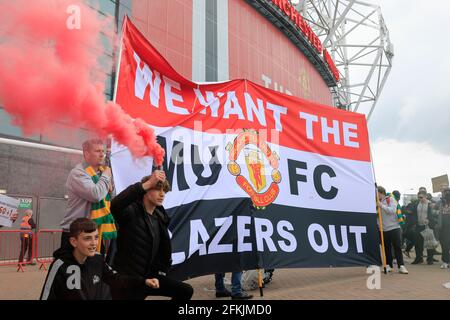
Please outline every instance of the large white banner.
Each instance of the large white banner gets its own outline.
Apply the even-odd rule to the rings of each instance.
[[[279,93],[242,79],[212,84],[196,84],[178,74],[128,20],[124,26],[123,45],[117,89],[117,103],[135,119],[141,119],[154,129],[159,144],[166,152],[161,165],[173,190],[166,195],[164,206],[171,219],[169,230],[172,236],[172,275],[181,279],[207,274],[258,268],[347,266],[377,264],[380,260],[376,222],[375,189],[366,119],[364,115],[345,111]],[[153,162],[152,158],[134,159],[127,148],[113,143],[111,159],[117,193],[151,173]]]

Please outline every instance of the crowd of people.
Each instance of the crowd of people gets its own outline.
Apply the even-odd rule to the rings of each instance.
[[[163,171],[155,170],[151,175],[130,186],[111,199],[114,188],[111,169],[104,165],[105,147],[102,140],[88,140],[83,145],[84,162],[79,164],[70,172],[66,185],[68,193],[68,203],[66,212],[62,222],[61,248],[56,251],[41,293],[41,299],[142,299],[154,295],[171,297],[174,301],[187,301],[193,296],[193,288],[188,284],[168,277],[167,272],[171,264],[171,245],[168,230],[169,219],[162,204],[166,193],[171,189]],[[75,277],[74,287],[67,291],[67,286],[71,277]]]
[[[84,162],[79,164],[70,172],[66,185],[68,196],[67,209],[61,224],[62,229],[61,246],[54,254],[55,259],[50,267],[41,295],[41,299],[144,299],[149,296],[167,296],[176,301],[186,301],[192,298],[193,288],[189,284],[168,277],[167,273],[171,265],[171,244],[168,230],[169,218],[163,206],[165,194],[171,189],[163,170],[156,170],[149,176],[143,177],[141,181],[131,185],[111,199],[114,188],[111,169],[104,165],[105,149],[102,140],[88,140],[83,145]],[[253,297],[243,291],[241,285],[242,272],[232,272],[232,292],[226,289],[223,282],[225,274],[216,274],[216,297],[230,297],[234,299],[249,299]],[[85,267],[80,269],[80,279],[96,276],[100,281],[88,281],[89,285],[79,287],[68,291],[65,282],[72,274],[66,270],[73,264]],[[106,258],[103,262],[101,255]]]
[[[193,287],[187,283],[169,277],[167,273],[171,265],[171,243],[168,228],[170,220],[163,206],[165,195],[171,189],[163,170],[157,170],[115,195],[111,168],[105,165],[105,147],[102,139],[87,140],[82,146],[84,161],[71,170],[66,183],[68,198],[66,212],[62,222],[61,247],[53,253],[54,257],[41,292],[41,299],[70,299],[80,300],[103,299],[144,299],[149,296],[167,296],[178,302],[190,300],[193,294]],[[400,192],[387,193],[384,187],[378,186],[377,206],[381,223],[380,243],[384,242],[386,267],[386,272],[393,272],[395,260],[400,274],[409,274],[405,266],[403,255],[409,258],[411,250],[415,247],[415,258],[412,264],[424,263],[423,255],[424,247],[427,251],[427,264],[437,262],[435,256],[442,254],[442,269],[449,269],[450,231],[450,190],[448,185],[442,185],[442,197],[436,202],[423,186],[419,189],[418,198],[403,206],[399,206]],[[223,273],[215,274],[216,297],[230,297],[234,299],[251,299],[252,295],[245,292],[241,285],[242,272],[232,272],[231,277],[231,291],[225,287]],[[28,261],[32,256],[32,229],[36,227],[32,218],[33,210],[27,210],[21,222],[21,248],[19,264],[23,261],[24,256],[28,251]],[[424,238],[424,234],[431,231],[441,245],[442,253],[437,252],[434,244]],[[265,271],[266,276],[265,283],[270,283],[274,269]],[[10,220],[15,221],[18,217],[14,215]]]
[[[394,191],[388,194],[382,186],[378,186],[378,196],[377,207],[380,210],[381,216],[386,263],[386,272],[393,272],[393,262],[395,257],[399,273],[409,274],[404,264],[403,254],[411,259],[411,250],[415,248],[415,257],[411,264],[419,264],[424,263],[424,249],[426,249],[426,261],[429,266],[439,261],[434,256],[441,255],[441,269],[449,269],[450,233],[450,187],[444,183],[441,187],[441,199],[435,200],[425,187],[420,187],[417,195],[417,199],[414,199],[406,205],[400,206],[399,202],[400,198],[400,191]],[[440,242],[442,252],[440,254],[436,249]]]

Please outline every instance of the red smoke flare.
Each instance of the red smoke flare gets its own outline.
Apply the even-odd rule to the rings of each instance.
[[[111,71],[111,66],[102,66],[105,70],[100,70],[98,58],[104,50],[99,38],[101,30],[110,39],[114,38],[113,18],[99,18],[99,14],[79,0],[17,0],[0,3],[0,103],[12,117],[14,124],[21,127],[25,135],[50,132],[56,122],[66,121],[75,127],[86,127],[102,138],[112,135],[117,142],[127,146],[134,157],[153,156],[157,166],[163,163],[164,151],[157,143],[154,131],[140,119],[134,120],[115,103],[105,101],[104,94],[107,69]],[[80,24],[78,29],[74,13],[70,8],[76,8],[80,10],[79,20]]]

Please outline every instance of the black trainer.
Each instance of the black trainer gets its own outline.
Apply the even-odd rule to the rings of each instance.
[[[226,289],[223,291],[216,291],[216,298],[228,297],[232,297],[231,292]]]
[[[253,295],[250,295],[245,292],[241,292],[241,294],[237,295],[231,295],[231,299],[234,300],[241,300],[252,299],[253,297]]]

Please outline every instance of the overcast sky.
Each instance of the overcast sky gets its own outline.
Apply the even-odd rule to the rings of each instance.
[[[450,0],[434,0],[430,2],[421,0],[378,0],[389,32],[395,55],[392,70],[380,99],[369,122],[369,126],[376,179],[379,185],[383,185],[390,191],[397,189],[403,193],[413,188],[416,192],[419,186],[424,186],[431,192],[431,177],[450,173],[450,58],[449,60],[450,44],[448,40],[448,21],[450,21]]]

